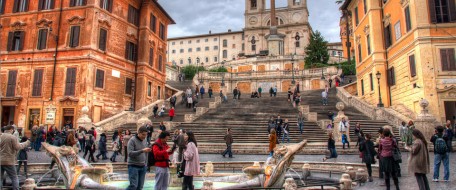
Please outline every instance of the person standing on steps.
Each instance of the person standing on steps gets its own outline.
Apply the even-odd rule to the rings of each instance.
[[[205,90],[204,86],[201,86],[200,90],[201,98],[202,100],[204,98]]]
[[[405,122],[403,121],[402,120],[401,125],[398,126],[399,130],[399,132],[400,138],[403,143],[405,143],[407,139],[407,135],[408,129]]]
[[[445,142],[447,142],[447,146],[449,150],[450,154],[451,153],[453,149],[452,148],[452,140],[454,136],[454,134],[453,130],[451,126],[451,121],[449,120],[447,120],[447,124],[446,124],[444,132],[444,136],[445,136],[449,139]]]
[[[413,137],[412,133],[414,128],[415,130],[415,128],[414,124],[412,120],[411,119],[408,123],[407,127],[407,131],[406,140],[405,142],[407,146],[411,146],[413,143]]]
[[[142,190],[144,184],[146,173],[146,153],[151,152],[152,148],[147,148],[147,144],[145,140],[147,136],[147,130],[146,126],[141,126],[138,130],[137,134],[135,136],[131,137],[127,144],[128,154],[128,161],[127,159],[128,167],[128,174],[130,183],[126,190]]]
[[[182,190],[194,190],[193,179],[193,177],[199,175],[200,173],[200,160],[197,145],[197,141],[192,131],[187,131],[184,136],[185,136],[185,142],[187,143],[184,150],[183,156],[185,160],[185,168],[182,186],[183,186]]]
[[[159,125],[159,128],[162,132],[167,130],[165,124],[164,126],[164,122],[162,120]]]
[[[274,150],[276,146],[277,142],[277,137],[275,129],[271,129],[271,131],[269,135],[269,157],[272,157],[274,153]]]
[[[391,132],[389,129],[385,128],[384,130],[383,128],[383,134],[384,138],[380,140],[379,149],[379,154],[381,155],[382,163],[382,170],[384,173],[385,184],[387,189],[388,190],[390,189],[390,177],[392,176],[394,183],[396,187],[396,190],[399,190],[399,183],[397,173],[398,173],[397,169],[396,162],[393,157],[393,149],[398,148],[397,143],[393,140]]]
[[[25,148],[19,150],[19,152],[17,156],[18,164],[17,168],[15,169],[17,170],[16,173],[19,174],[22,163],[24,166],[24,175],[26,179],[28,178],[27,171],[28,154],[26,153],[29,151],[29,147],[25,147]],[[21,137],[21,139],[20,143],[23,143],[27,142],[28,138],[24,136],[25,137]],[[3,177],[3,172],[2,175]]]
[[[273,91],[274,93],[272,86],[269,91],[270,97],[274,96],[273,95]]]
[[[301,98],[300,93],[297,93],[295,98],[294,101],[293,107],[298,107],[301,101]]]
[[[199,95],[199,88],[197,84],[195,87],[195,92],[194,90],[197,100],[199,97],[198,98]]]
[[[131,131],[128,129],[126,129],[123,137],[122,142],[124,153],[123,151],[124,158],[124,162],[127,162],[128,154],[127,150],[128,148],[128,143],[129,141],[132,137]]]
[[[153,113],[155,119],[157,116],[158,108],[159,110],[158,104],[155,104],[153,108]]]
[[[375,157],[377,154],[376,150],[375,152],[374,144],[371,139],[373,137],[369,134],[365,134],[364,137],[366,138],[362,139],[361,140],[359,146],[359,150],[362,154],[362,163],[363,161],[366,165],[367,170],[369,178],[368,179],[369,183],[373,181],[372,174],[372,169],[371,165],[374,164],[375,164]]]
[[[238,90],[236,86],[234,90],[233,88],[233,99],[237,99],[238,94]]]
[[[237,99],[240,99],[241,95],[241,92],[239,88],[238,90]]]
[[[193,100],[192,96],[188,96],[187,99],[187,108],[192,108],[193,106]]]
[[[355,146],[356,147],[358,147],[358,145],[363,138],[364,140],[364,137],[363,130],[362,130],[359,122],[358,121],[355,125],[354,133],[357,138],[357,142]]]
[[[259,97],[261,97],[262,91],[262,87],[260,87],[262,86],[258,87],[258,93]]]
[[[329,133],[328,135],[327,148],[328,150],[324,158],[323,157],[323,162],[324,162],[329,159],[335,159],[335,163],[337,161],[337,157],[338,157],[335,145],[335,141],[332,133]]]
[[[208,92],[209,98],[212,98],[213,92],[212,88],[210,87],[209,86]]]
[[[330,88],[332,87],[332,83],[333,81],[330,77],[328,81],[329,85],[329,89]]]
[[[106,160],[107,158],[107,138],[105,134],[106,133],[102,133],[101,135],[100,133],[100,139],[98,143],[98,146],[99,152],[96,156],[97,160],[99,160],[99,157],[102,156],[102,160]]]
[[[280,115],[278,115],[276,121],[275,119],[276,128],[277,136],[279,139],[282,134],[282,132],[283,128],[282,130],[283,119],[281,119]]]
[[[149,123],[146,124],[147,131],[148,129],[147,137],[146,139],[148,144],[150,145],[150,140],[151,142],[152,135],[154,131],[152,123],[151,122]]]
[[[277,95],[277,87],[276,85],[273,89],[273,94],[275,98]]]
[[[227,148],[226,149],[222,154],[222,155],[224,158],[227,153],[230,158],[233,158],[232,154],[232,150],[233,138],[231,132],[231,128],[228,128],[226,133],[224,137],[224,140],[226,143]]]
[[[186,147],[185,134],[186,133],[185,129],[181,129],[180,131],[179,129],[179,134],[177,138],[177,142],[178,152],[177,162],[182,162],[184,149]]]
[[[301,136],[303,134],[304,118],[302,112],[299,112],[298,116],[297,117],[297,124],[300,131]]]
[[[322,105],[328,105],[328,93],[325,91],[323,91],[321,95],[322,95]]]
[[[430,171],[430,162],[427,142],[423,134],[418,130],[414,129],[412,133],[415,139],[412,147],[405,146],[406,150],[410,151],[410,156],[408,160],[408,171],[410,174],[414,173],[416,179],[420,190],[430,190],[429,183],[426,176]]]
[[[274,117],[271,116],[270,120],[268,122],[268,134],[270,134],[272,129],[276,130],[274,129],[276,129],[275,121]]]
[[[173,121],[173,117],[175,116],[175,111],[174,107],[171,107],[169,111],[169,117],[170,117],[169,121]]]
[[[169,155],[172,155],[174,151],[167,143],[170,137],[170,133],[166,131],[165,131],[161,133],[160,132],[159,138],[152,146],[154,158],[155,160],[155,190],[166,190],[168,189],[169,177]]]
[[[187,98],[189,96],[192,96],[192,91],[190,87],[188,87],[186,91]]]
[[[434,167],[433,182],[438,182],[439,180],[439,172],[441,163],[443,163],[444,173],[444,182],[449,182],[450,172],[449,161],[449,157],[450,153],[448,148],[447,145],[448,138],[443,134],[444,130],[444,126],[437,126],[435,130],[435,135],[433,135],[430,141],[433,143],[434,147]]]
[[[288,97],[288,102],[292,101],[291,100],[292,92],[290,86],[288,89],[288,95],[287,93]]]
[[[287,139],[287,143],[290,143],[289,132],[290,134],[289,128],[290,130],[289,126],[288,119],[285,119],[285,123],[284,123],[282,128],[283,130],[282,142],[283,144],[286,136]]]

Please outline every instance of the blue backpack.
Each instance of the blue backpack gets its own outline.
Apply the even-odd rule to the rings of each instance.
[[[449,151],[448,150],[447,144],[443,138],[436,135],[436,139],[434,143],[435,147],[434,145],[434,152],[440,154],[445,154]]]

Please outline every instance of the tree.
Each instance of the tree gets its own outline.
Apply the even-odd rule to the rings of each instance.
[[[193,65],[188,65],[183,67],[182,66],[181,72],[185,74],[185,78],[188,79],[193,79],[193,78],[197,72],[201,71],[205,71],[205,68],[202,66],[197,67]]]
[[[311,65],[315,63],[318,63],[327,64],[329,59],[329,56],[327,48],[327,42],[318,30],[314,32],[312,31],[309,44],[306,48],[306,52],[307,58],[306,56],[305,61],[306,65]]]

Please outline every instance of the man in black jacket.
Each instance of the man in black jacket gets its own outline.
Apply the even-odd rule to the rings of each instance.
[[[222,155],[224,158],[226,154],[228,154],[230,158],[235,158],[232,155],[232,149],[231,151],[233,140],[231,132],[231,130],[229,127],[227,130],[226,136],[225,134],[224,139],[225,141],[227,146],[226,150],[222,153]]]

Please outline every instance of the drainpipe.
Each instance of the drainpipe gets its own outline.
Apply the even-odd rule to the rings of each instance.
[[[57,34],[55,37],[56,47],[55,45],[54,60],[53,68],[52,79],[51,92],[49,100],[52,101],[53,99],[54,88],[55,82],[55,76],[57,60],[58,48],[59,42],[60,26],[62,18],[63,6],[63,0],[60,1],[60,6],[59,17],[57,29]]]
[[[130,111],[134,111],[136,110],[137,88],[137,74],[139,58],[139,51],[138,53],[140,42],[140,28],[141,24],[140,22],[137,31],[137,35],[138,41],[136,51],[137,51],[136,55],[135,64],[135,79],[133,85],[134,83],[134,89],[132,98],[133,104],[133,110]],[[141,1],[139,9],[139,13],[138,16],[142,15],[141,14],[143,3],[142,1]],[[140,20],[139,18],[136,19]]]
[[[383,31],[383,43],[385,50],[385,55],[386,69],[387,71],[385,77],[388,77],[388,71],[389,65],[388,56],[388,52],[387,50],[385,38],[384,31],[385,28],[383,20],[384,18],[384,10],[382,6],[382,1],[379,1],[381,9],[381,24]],[[391,91],[391,87],[389,83],[388,82],[388,78],[386,84],[388,88],[388,92],[387,99],[388,97],[389,106],[392,106]]]

